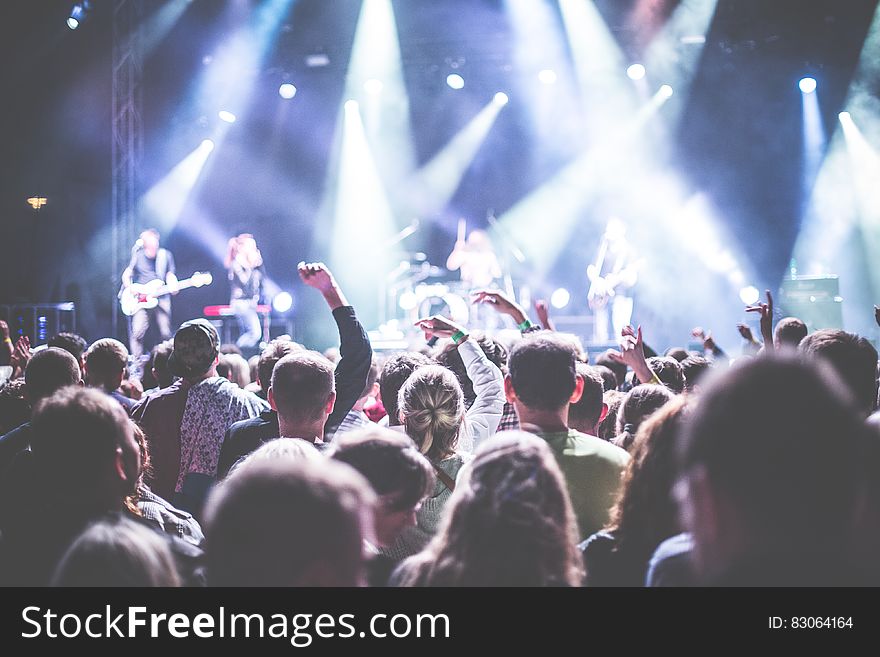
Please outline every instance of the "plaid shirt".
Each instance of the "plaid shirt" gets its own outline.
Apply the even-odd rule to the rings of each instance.
[[[508,402],[505,402],[502,417],[497,428],[497,432],[504,431],[520,430],[520,425],[519,420],[514,405]]]

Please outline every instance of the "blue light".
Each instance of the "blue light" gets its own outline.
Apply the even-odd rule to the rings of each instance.
[[[813,93],[817,87],[817,83],[815,79],[811,77],[804,77],[799,81],[798,85],[800,89],[803,93],[808,94]]]

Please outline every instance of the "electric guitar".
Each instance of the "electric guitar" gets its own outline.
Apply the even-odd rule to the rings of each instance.
[[[635,285],[638,277],[638,272],[644,264],[644,259],[639,259],[617,272],[613,272],[603,277],[599,275],[600,270],[596,265],[590,264],[587,269],[587,274],[591,284],[588,293],[588,304],[591,309],[595,309],[605,307],[611,298],[615,296],[618,287],[630,288]]]
[[[159,297],[170,294],[172,290],[162,279],[155,279],[145,284],[133,284],[121,290],[119,296],[120,304],[122,311],[125,315],[130,316],[140,309],[150,309],[158,306]],[[195,287],[200,287],[211,284],[213,280],[210,273],[195,272],[192,277],[178,281],[176,290],[180,290]]]

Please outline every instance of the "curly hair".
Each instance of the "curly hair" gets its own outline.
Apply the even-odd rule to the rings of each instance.
[[[420,452],[435,462],[443,459],[455,452],[465,412],[463,393],[456,377],[451,371],[441,365],[431,365],[418,368],[413,372],[400,389],[398,396],[398,407],[403,417],[403,423],[407,433],[417,445]]]
[[[482,445],[477,451],[471,465],[460,478],[437,534],[422,553],[405,562],[398,572],[402,586],[580,586],[583,575],[582,563],[576,545],[578,532],[575,518],[563,476],[551,450],[545,441],[525,432],[501,432]]]

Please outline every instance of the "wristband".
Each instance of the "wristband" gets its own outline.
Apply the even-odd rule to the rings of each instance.
[[[3,339],[3,342],[8,343],[11,345],[13,345],[13,343],[10,337],[7,337]]]
[[[518,330],[521,332],[525,331],[533,326],[531,322],[527,317],[523,322],[517,325]]]
[[[461,343],[461,342],[466,336],[466,334],[460,330],[458,330],[451,336],[451,340],[457,345]]]

